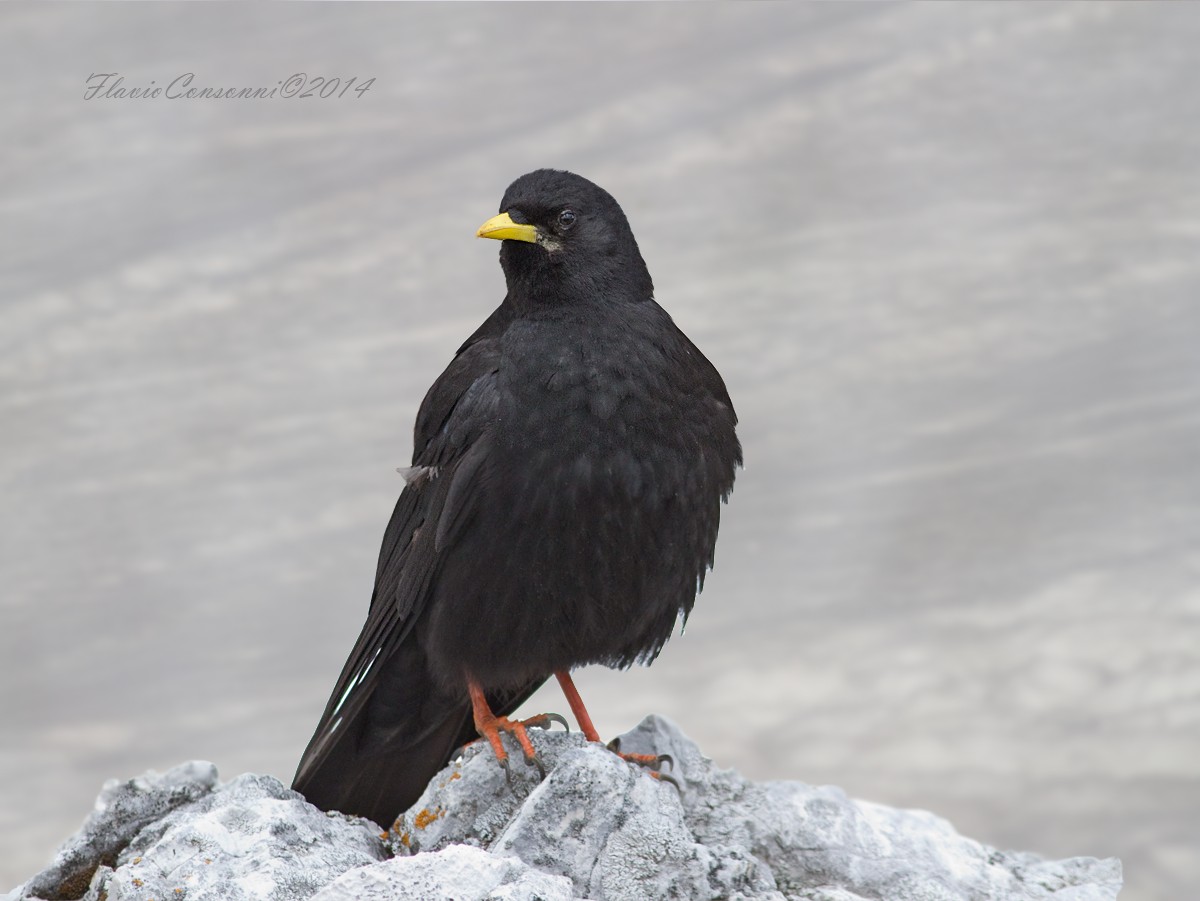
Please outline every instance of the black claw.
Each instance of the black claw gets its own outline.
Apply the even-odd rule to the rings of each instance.
[[[639,760],[630,762],[635,764],[655,773],[660,773],[662,768],[663,764],[667,764],[673,772],[674,768],[674,759],[669,755],[664,754],[656,756],[652,761],[643,762]]]
[[[498,759],[498,762],[505,774],[506,782],[511,790],[514,787],[513,776],[508,758],[503,759]]]
[[[620,753],[620,737],[615,737],[607,744],[607,748],[611,751],[615,753]]]
[[[678,781],[671,777],[672,776],[662,775],[660,772],[657,776],[658,781],[671,784],[677,791],[682,796],[683,790]]]
[[[525,758],[526,765],[535,765],[539,773],[540,780],[545,780],[547,775],[546,770],[540,758],[536,755]]]
[[[551,724],[556,723],[561,724],[568,734],[570,731],[570,727],[568,721],[561,715],[554,713],[546,713],[541,716],[547,721],[538,727],[548,731],[550,730]]]

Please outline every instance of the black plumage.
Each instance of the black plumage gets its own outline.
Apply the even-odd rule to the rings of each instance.
[[[466,342],[426,395],[416,421],[412,466],[383,540],[368,618],[298,768],[293,786],[319,807],[367,816],[385,825],[415,801],[431,776],[477,731],[467,684],[478,685],[493,713],[509,714],[551,675],[592,663],[621,667],[655,658],[681,614],[686,617],[713,559],[720,511],[741,460],[734,411],[720,375],[653,299],[653,284],[623,211],[606,191],[568,171],[540,170],[516,179],[480,235],[502,239],[500,258],[509,291],[503,302]]]

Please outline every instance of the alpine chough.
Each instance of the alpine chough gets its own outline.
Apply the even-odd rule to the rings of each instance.
[[[320,808],[365,816],[386,825],[411,805],[456,749],[480,734],[488,738],[499,761],[508,765],[500,732],[510,732],[530,759],[534,755],[522,725],[506,717],[552,674],[557,677],[588,740],[600,741],[568,673],[585,663],[621,667],[654,660],[681,615],[686,618],[713,560],[720,513],[742,459],[734,411],[721,376],[653,298],[653,284],[625,215],[609,193],[574,173],[544,169],[517,178],[477,236],[497,239],[508,292],[502,303],[466,341],[423,399],[416,422],[412,465],[401,471],[406,482],[383,538],[368,617],[298,767],[293,786]],[[523,725],[545,725],[558,717],[542,715]]]

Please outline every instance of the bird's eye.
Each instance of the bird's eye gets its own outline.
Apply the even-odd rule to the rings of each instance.
[[[576,222],[576,215],[571,209],[564,209],[559,213],[557,221],[560,228],[565,231],[571,228]]]

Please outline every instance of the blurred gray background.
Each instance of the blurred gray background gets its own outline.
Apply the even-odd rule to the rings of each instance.
[[[676,719],[715,759],[755,777],[837,783],[859,798],[936,810],[973,838],[1050,855],[1121,855],[1131,901],[1191,897],[1200,874],[1200,99],[1195,82],[1200,13],[1195,6],[1085,4],[636,6],[11,5],[0,7],[0,429],[0,668],[0,890],[33,874],[83,818],[103,780],[207,757],[228,777],[249,769],[289,777],[365,615],[379,540],[400,486],[417,405],[456,347],[504,295],[495,244],[472,237],[514,176],[543,165],[574,169],[606,186],[628,211],[664,305],[723,372],[740,415],[747,461],[723,523],[717,565],[687,629],[648,671],[585,671],[577,680],[606,736],[655,710]],[[83,99],[92,72],[120,72],[131,87],[195,72],[195,87],[270,87],[294,73],[376,81],[362,98],[245,100]],[[560,695],[544,691],[527,708],[563,709]]]

